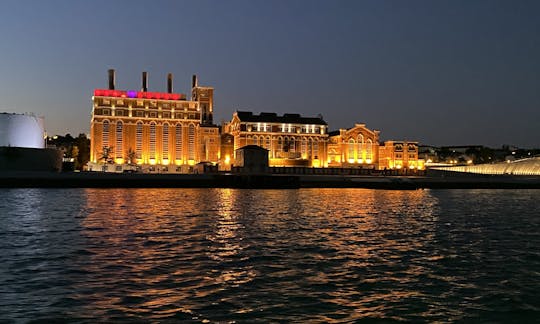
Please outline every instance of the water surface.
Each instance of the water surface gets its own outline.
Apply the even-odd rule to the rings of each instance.
[[[31,320],[72,320],[76,322],[161,321],[186,322],[353,322],[363,319],[387,321],[414,321],[535,322],[540,316],[540,190],[436,190],[394,191],[359,189],[243,190],[230,189],[0,189],[0,321],[25,322]]]

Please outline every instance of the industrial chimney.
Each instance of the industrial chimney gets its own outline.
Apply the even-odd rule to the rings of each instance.
[[[193,75],[192,78],[192,88],[194,88],[198,86],[197,76],[195,75]]]
[[[173,77],[172,73],[168,73],[167,78],[167,91],[168,93],[172,93],[173,91]]]
[[[114,69],[110,69],[108,70],[108,74],[109,80],[108,78],[109,83],[109,87],[108,85],[109,90],[114,90],[115,88],[115,71]]]
[[[143,92],[147,92],[148,90],[148,85],[147,87],[148,81],[148,77],[147,72],[142,72],[142,86],[141,91]]]

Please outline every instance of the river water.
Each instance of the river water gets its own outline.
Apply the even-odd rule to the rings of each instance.
[[[258,322],[345,323],[359,320],[439,322],[536,322],[540,316],[540,190],[435,190],[395,191],[360,189],[247,190],[238,189],[0,189],[0,322],[55,321],[88,322],[120,322],[127,321],[204,323],[225,322],[248,323]]]

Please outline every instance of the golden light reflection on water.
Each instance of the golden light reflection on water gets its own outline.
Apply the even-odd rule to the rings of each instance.
[[[358,189],[260,190],[212,189],[208,190],[163,189],[96,190],[87,189],[87,216],[83,221],[83,233],[92,244],[89,248],[90,258],[86,271],[96,274],[95,285],[110,286],[115,292],[92,293],[93,304],[87,307],[105,311],[109,309],[128,314],[159,311],[162,316],[180,313],[203,320],[205,315],[197,311],[202,300],[218,298],[215,303],[234,303],[234,313],[256,312],[263,300],[239,300],[233,296],[235,291],[249,292],[253,289],[282,291],[285,296],[298,294],[313,285],[329,285],[321,300],[355,311],[347,313],[348,320],[385,313],[377,305],[383,300],[394,302],[423,295],[414,285],[404,282],[427,272],[426,268],[413,262],[404,262],[403,255],[418,253],[433,237],[434,211],[438,202],[426,191],[382,191]],[[376,283],[385,285],[381,292],[368,288]],[[379,267],[378,272],[370,273],[362,270],[371,267]],[[343,279],[357,284],[335,285]],[[287,304],[281,297],[274,305]],[[258,277],[260,287],[251,288]],[[92,284],[84,283],[90,289]]]

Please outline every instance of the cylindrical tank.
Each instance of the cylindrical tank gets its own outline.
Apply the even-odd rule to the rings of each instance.
[[[44,137],[44,118],[30,114],[0,113],[0,147],[42,148],[45,148]]]

